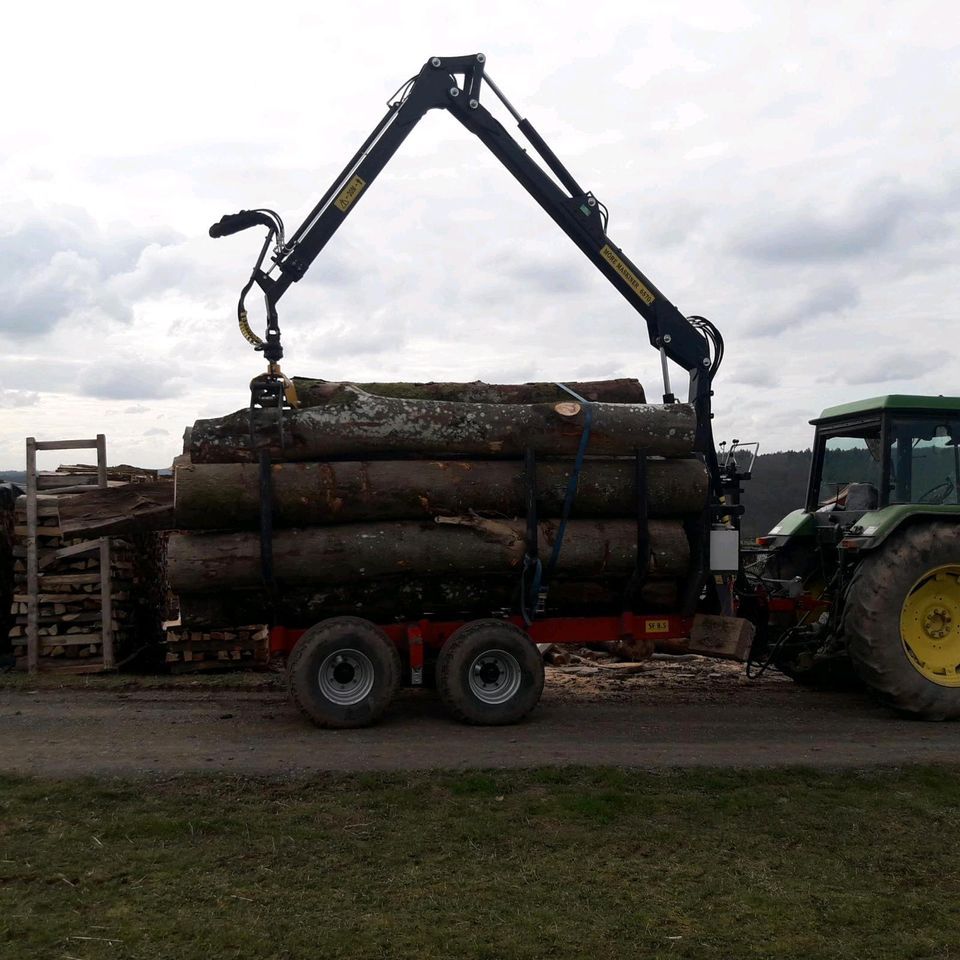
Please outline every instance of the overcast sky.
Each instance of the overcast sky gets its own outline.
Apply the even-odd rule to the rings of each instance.
[[[808,420],[827,404],[892,392],[960,393],[960,352],[956,348],[960,209],[960,20],[952,3],[499,3],[206,3],[118,4],[91,1],[6,6],[0,180],[0,469],[21,467],[25,435],[46,439],[107,433],[110,461],[169,466],[186,424],[247,405],[249,380],[263,363],[237,332],[233,308],[260,242],[258,230],[214,242],[206,229],[224,213],[261,205],[280,210],[291,233],[383,113],[386,98],[430,56],[485,52],[491,76],[573,171],[611,209],[609,235],[683,312],[708,315],[725,335],[728,356],[716,383],[717,436],[759,440],[767,451],[808,445]],[[653,399],[661,392],[658,363],[641,319],[475,139],[439,110],[425,118],[304,278],[281,301],[286,373],[338,379],[445,379],[511,381],[639,376]],[[515,132],[488,92],[483,101]]]

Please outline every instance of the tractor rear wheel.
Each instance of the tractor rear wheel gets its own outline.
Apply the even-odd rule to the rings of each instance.
[[[932,720],[960,718],[960,524],[928,523],[909,526],[891,537],[884,545],[864,559],[852,580],[847,597],[843,623],[852,665],[868,687],[890,706],[906,714]]]

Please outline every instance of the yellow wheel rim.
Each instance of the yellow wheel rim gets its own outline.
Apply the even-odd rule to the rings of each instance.
[[[901,641],[908,658],[914,668],[929,681],[946,687],[960,687],[960,565],[946,565],[929,571],[915,583],[903,604],[900,620]]]

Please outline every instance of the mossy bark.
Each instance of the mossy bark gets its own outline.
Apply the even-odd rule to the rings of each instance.
[[[555,383],[546,382],[517,384],[490,384],[480,381],[459,383],[449,382],[376,382],[352,384],[296,376],[293,380],[302,406],[306,407],[323,405],[338,394],[343,387],[358,387],[369,394],[400,399],[455,401],[453,402],[525,404],[556,402],[571,399],[570,394]],[[611,380],[570,382],[566,385],[577,394],[592,402],[621,403],[646,403],[642,385],[634,378],[621,378]]]
[[[471,577],[512,573],[519,575],[526,550],[524,522],[488,520],[471,517],[440,523],[370,523],[276,530],[273,540],[274,577],[282,587],[350,584],[393,575],[427,576],[440,578]],[[177,593],[195,593],[261,586],[260,536],[247,532],[213,533],[179,533],[171,534],[168,546],[167,570],[170,587]],[[600,521],[578,520],[569,522],[557,565],[558,577],[587,579],[628,575],[635,568],[637,525],[625,520]],[[649,525],[651,547],[648,574],[659,577],[682,576],[689,564],[689,547],[680,522],[653,519]],[[546,559],[557,535],[558,523],[547,520],[539,525],[540,553]]]
[[[525,514],[526,482],[522,463],[515,461],[408,460],[404,461],[349,461],[318,463],[277,463],[271,469],[273,522],[277,528],[381,520],[431,520],[440,514],[478,514],[514,517]],[[177,467],[175,525],[182,529],[257,529],[260,515],[260,481],[258,464],[191,464]],[[620,460],[587,460],[581,470],[572,512],[573,517],[627,517],[636,514],[635,465],[632,459]],[[650,460],[647,465],[647,503],[653,517],[699,512],[706,502],[708,483],[705,467],[696,459]],[[539,516],[559,517],[572,468],[572,462],[542,461],[536,467]]]
[[[254,462],[263,446],[274,461],[312,461],[329,459],[419,457],[474,457],[501,458],[520,457],[528,447],[541,456],[573,456],[577,451],[587,418],[587,407],[573,401],[527,405],[396,399],[376,396],[351,388],[343,388],[336,402],[282,413],[282,435],[276,418],[266,413],[256,422],[253,438],[247,409],[219,418],[197,421],[189,432],[188,451],[193,463]],[[591,428],[588,452],[595,456],[628,456],[641,447],[651,456],[685,456],[692,452],[696,422],[694,408],[688,404],[657,405],[590,403]]]

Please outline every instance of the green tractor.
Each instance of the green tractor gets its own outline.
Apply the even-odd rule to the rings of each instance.
[[[904,713],[933,720],[960,718],[960,398],[892,395],[829,408],[813,423],[816,428],[806,506],[789,514],[758,542],[759,551],[746,567],[750,597],[761,609],[753,659],[762,666],[773,665],[800,682],[821,685],[859,680],[892,707]]]

